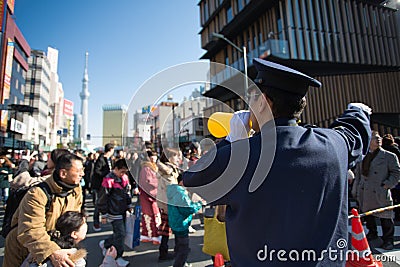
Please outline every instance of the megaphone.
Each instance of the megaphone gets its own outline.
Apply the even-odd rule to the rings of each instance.
[[[225,137],[229,134],[230,130],[230,121],[233,116],[233,113],[221,112],[215,112],[209,117],[208,122],[208,129],[209,131],[213,136],[217,138],[221,138]],[[252,125],[252,124],[251,120],[250,122],[249,120],[250,129]]]
[[[233,116],[233,113],[221,112],[215,112],[209,117],[208,122],[208,129],[211,134],[215,137],[218,138],[222,138],[228,135],[230,131],[230,121]]]

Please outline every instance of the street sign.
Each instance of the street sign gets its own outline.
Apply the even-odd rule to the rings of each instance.
[[[20,121],[16,120],[13,118],[11,118],[10,129],[10,131],[12,131],[23,134],[26,134],[26,130],[27,130],[26,124]]]
[[[16,104],[12,104],[8,106],[9,111],[10,110],[14,110],[20,112],[24,112],[33,113],[36,109],[37,111],[37,108],[27,105]]]

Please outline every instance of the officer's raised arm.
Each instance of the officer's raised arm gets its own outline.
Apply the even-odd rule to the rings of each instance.
[[[355,166],[356,163],[362,160],[362,156],[367,153],[371,137],[370,121],[369,118],[371,114],[371,108],[366,105],[362,103],[350,103],[344,113],[337,119],[334,122],[330,127],[342,135],[345,140],[347,146],[348,152],[348,167],[349,169]]]

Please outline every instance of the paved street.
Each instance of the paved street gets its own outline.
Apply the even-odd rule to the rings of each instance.
[[[88,225],[89,223],[89,231],[86,238],[83,242],[84,247],[88,250],[87,267],[97,267],[100,265],[103,258],[101,251],[98,245],[99,241],[111,234],[111,224],[103,225],[103,228],[101,232],[94,232],[92,228],[92,217],[93,207],[91,203],[91,199],[88,199],[87,206],[87,210],[89,213]],[[125,259],[130,261],[130,266],[152,267],[157,266],[163,267],[172,266],[173,261],[158,263],[158,246],[148,243],[142,243],[133,250],[127,250],[124,255]],[[190,242],[191,252],[189,256],[188,262],[192,263],[194,267],[213,267],[212,262],[209,256],[202,253],[203,231],[199,224],[201,222],[196,217],[193,221],[193,227],[198,231],[195,233],[190,235]],[[398,224],[395,231],[396,241],[396,245],[394,250],[390,252],[386,252],[381,249],[372,249],[375,255],[393,256],[396,258],[394,262],[392,257],[389,262],[383,262],[383,266],[388,267],[396,267],[400,266],[400,224]],[[4,254],[4,239],[0,236],[0,267],[1,267]],[[169,243],[171,253],[172,253],[174,241],[172,236]],[[1,207],[0,212],[0,220],[1,222],[4,212],[4,211]],[[349,225],[349,231],[352,229]]]

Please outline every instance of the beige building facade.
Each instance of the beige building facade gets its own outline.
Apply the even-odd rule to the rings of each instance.
[[[127,122],[127,107],[124,105],[115,104],[117,105],[103,105],[103,137],[102,142],[103,146],[108,143],[112,143],[116,146],[122,146],[124,142],[123,141],[127,136],[128,123]]]

